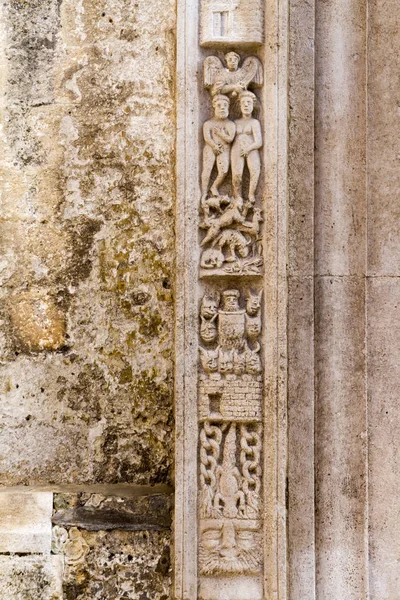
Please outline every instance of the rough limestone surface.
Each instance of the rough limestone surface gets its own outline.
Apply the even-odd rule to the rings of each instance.
[[[63,600],[62,582],[63,560],[61,556],[54,556],[45,557],[39,556],[0,556],[0,587],[2,600]]]
[[[0,400],[0,484],[134,483],[139,484],[169,482],[172,454],[172,426],[173,269],[174,137],[175,2],[165,0],[7,0],[0,5],[0,320]]]
[[[54,547],[55,557],[61,557],[64,563],[63,590],[63,599],[68,600],[118,600],[122,599],[137,600],[168,600],[171,582],[170,577],[170,532],[127,532],[116,530],[112,531],[90,532],[76,528],[62,528],[57,525],[54,529]]]
[[[53,494],[48,492],[19,494],[3,492],[0,496],[0,553],[41,553],[46,554],[50,553],[51,543],[51,518],[53,506]]]

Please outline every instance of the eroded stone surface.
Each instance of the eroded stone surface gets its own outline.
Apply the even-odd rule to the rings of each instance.
[[[0,38],[5,58],[0,59],[1,98],[0,103],[2,176],[0,234],[1,399],[0,484],[158,482],[169,481],[172,437],[172,339],[173,191],[174,113],[173,92],[175,7],[173,2],[95,1],[52,0],[27,2],[9,1],[1,6]]]
[[[74,526],[83,528],[92,531],[96,531],[116,529],[131,530],[169,530],[171,526],[172,496],[168,495],[153,495],[130,498],[124,498],[116,496],[103,496],[99,494],[82,493],[80,494],[59,494],[55,496],[53,523],[63,527]]]
[[[68,531],[68,539],[60,551],[66,562],[63,590],[65,600],[119,600],[123,598],[134,600],[168,600],[170,581],[170,534],[158,532],[124,532],[120,531],[104,532],[89,532],[73,528]]]
[[[0,553],[50,553],[51,543],[51,518],[53,506],[53,493],[13,493],[1,492],[0,497]]]
[[[0,556],[0,584],[1,596],[3,600],[64,600],[62,589],[62,583],[63,561],[61,556],[52,556],[45,558],[37,556],[26,557],[6,556]]]

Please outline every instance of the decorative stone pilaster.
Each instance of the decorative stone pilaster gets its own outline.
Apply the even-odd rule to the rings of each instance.
[[[279,440],[285,420],[284,404],[279,425],[276,419],[284,393],[278,379],[278,361],[285,361],[284,348],[278,360],[278,348],[285,336],[284,314],[278,310],[279,298],[285,297],[285,280],[279,250],[284,241],[286,201],[284,186],[286,119],[279,121],[278,113],[285,110],[285,95],[276,77],[277,51],[263,45],[264,36],[277,40],[283,26],[274,4],[260,0],[227,2],[203,0],[196,6],[183,0],[179,3],[178,44],[178,218],[177,349],[177,481],[175,593],[176,599],[225,600],[261,600],[272,597],[273,590],[280,589],[280,598],[284,596],[284,516],[279,504],[284,498],[284,436]],[[283,441],[282,453],[278,457],[277,446]],[[273,86],[282,92],[278,100]],[[268,11],[270,23],[265,32]]]

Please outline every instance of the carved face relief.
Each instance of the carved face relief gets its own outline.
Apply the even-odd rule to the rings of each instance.
[[[234,354],[234,373],[237,375],[241,375],[244,373],[245,369],[245,356],[246,358],[245,352],[241,352],[235,351]]]
[[[229,115],[229,99],[226,97],[219,96],[218,98],[214,99],[213,104],[215,117],[221,120],[226,119]]]
[[[250,251],[249,245],[245,245],[247,246],[237,246],[237,253],[238,253],[240,257],[245,258],[249,255]]]
[[[245,353],[246,357],[245,362],[246,360],[246,372],[253,375],[258,374],[262,372],[262,368],[260,354],[259,355],[260,350],[260,346],[261,345],[257,344],[254,350],[248,348]]]
[[[200,347],[200,354],[201,364],[203,369],[205,373],[210,373],[217,372],[218,368],[218,356],[219,354],[218,349],[214,350],[206,350]]]
[[[229,52],[229,53],[225,55],[226,64],[229,71],[233,72],[237,70],[239,65],[240,58],[239,55],[234,52]]]
[[[247,299],[246,308],[248,315],[252,316],[256,316],[258,313],[261,307],[262,291],[259,293],[252,293],[251,291]]]
[[[214,318],[210,320],[205,319],[202,315],[201,319],[200,334],[202,340],[207,343],[211,343],[216,340],[218,335],[216,326],[214,320]]]
[[[233,350],[228,351],[224,351],[220,349],[218,359],[218,369],[221,374],[225,374],[232,373],[234,369],[234,354]]]
[[[202,300],[200,313],[203,318],[210,319],[214,317],[218,314],[219,297],[209,296],[205,295]]]
[[[260,535],[258,531],[260,524],[254,520],[226,519],[209,519],[201,522],[201,529],[199,553],[200,570],[202,575],[212,575],[233,573],[248,574],[257,574],[260,570],[261,551],[259,546],[260,540]]]
[[[254,109],[254,102],[253,98],[249,95],[245,94],[247,95],[242,96],[240,100],[240,104],[241,110],[243,117],[249,117],[251,116]]]
[[[223,292],[223,310],[229,312],[235,312],[239,310],[239,298],[240,294],[238,290],[227,290]]]
[[[254,340],[257,339],[261,332],[262,327],[261,322],[261,316],[251,317],[247,315],[246,316],[246,331],[247,335],[250,340]]]

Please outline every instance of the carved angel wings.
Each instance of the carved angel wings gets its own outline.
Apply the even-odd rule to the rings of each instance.
[[[262,86],[263,82],[263,74],[262,63],[257,57],[253,56],[245,58],[241,66],[235,71],[231,71],[224,67],[220,59],[215,56],[208,56],[204,62],[204,84],[206,88],[210,90],[212,96],[219,93],[236,95],[241,90],[246,90],[249,86],[256,87]]]

